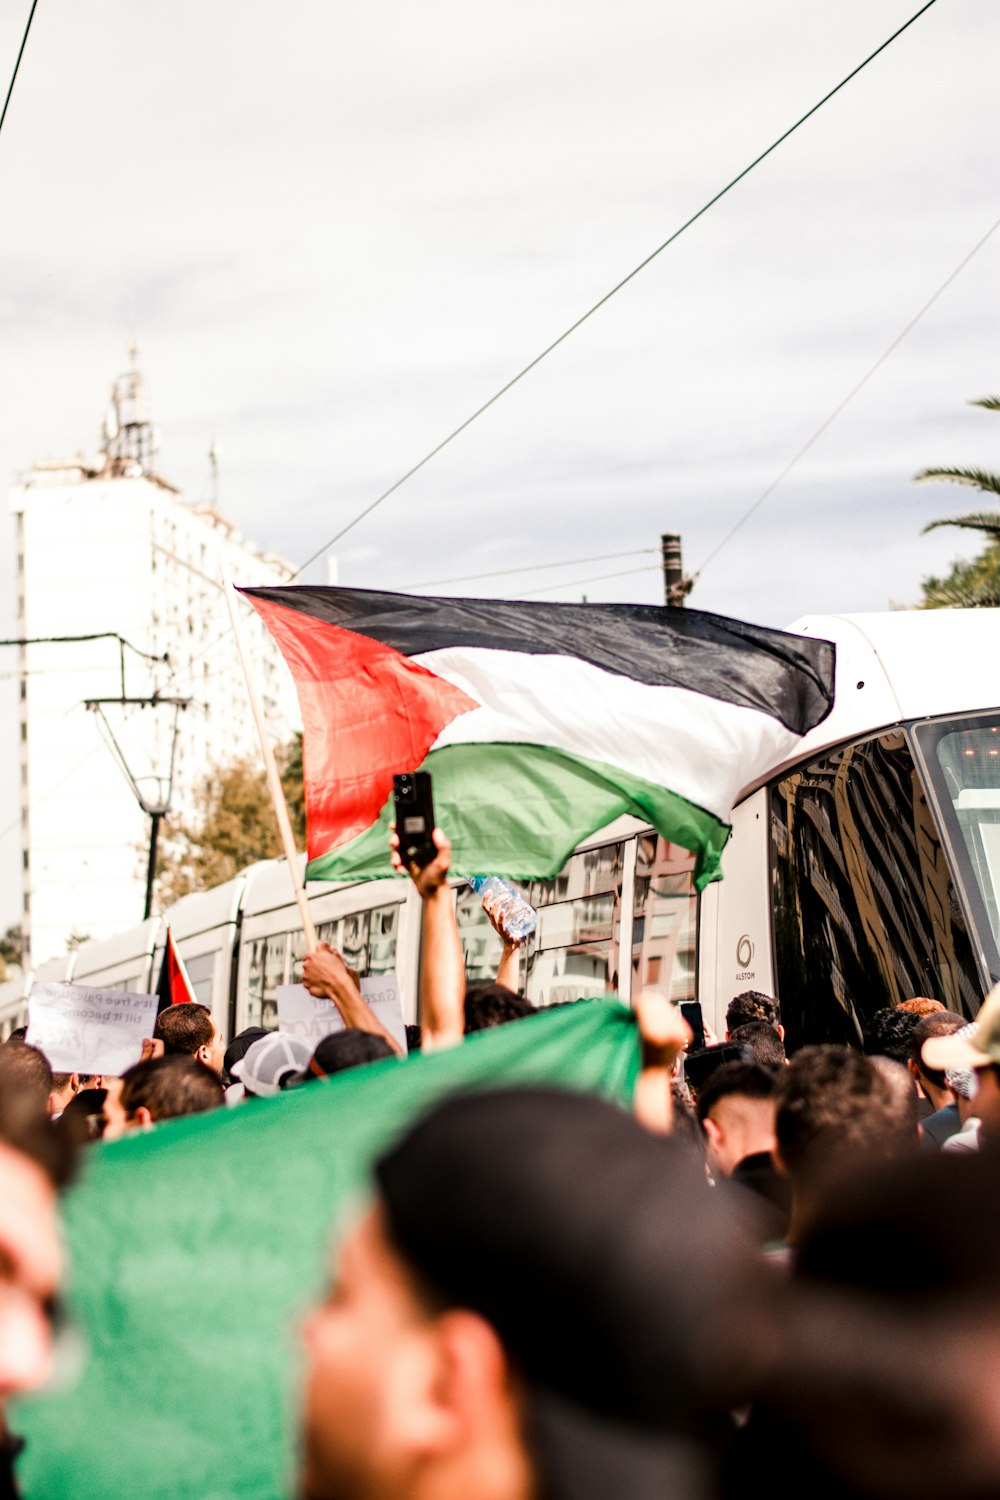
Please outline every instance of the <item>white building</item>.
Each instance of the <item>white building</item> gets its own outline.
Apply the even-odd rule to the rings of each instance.
[[[250,545],[213,506],[184,503],[175,489],[155,472],[156,439],[133,350],[132,369],[115,383],[99,460],[37,465],[10,493],[17,530],[18,635],[29,642],[20,649],[20,747],[24,926],[32,965],[65,951],[71,936],[107,937],[143,917],[150,819],[141,809],[107,741],[110,729],[148,805],[165,800],[176,721],[173,705],[143,703],[155,696],[191,700],[178,711],[172,809],[184,816],[193,813],[193,794],[215,768],[259,751],[219,576],[259,586],[286,582],[293,566]],[[262,625],[248,617],[245,632],[275,742],[289,739],[299,723],[292,682]],[[51,641],[53,637],[101,636],[107,639]],[[87,701],[98,700],[119,700],[88,711]]]

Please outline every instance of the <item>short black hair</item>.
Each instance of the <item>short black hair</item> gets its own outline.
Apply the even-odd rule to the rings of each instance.
[[[919,1072],[935,1087],[942,1089],[948,1086],[944,1070],[931,1068],[923,1061],[921,1050],[924,1042],[931,1037],[952,1035],[967,1024],[964,1017],[948,1011],[941,1011],[921,1016],[910,1034],[910,1059],[914,1061]]]
[[[322,1039],[315,1049],[310,1064],[302,1076],[303,1082],[315,1077],[328,1077],[349,1069],[397,1055],[384,1038],[376,1034],[355,1028],[347,1028]]]
[[[889,1083],[877,1071],[869,1058],[849,1047],[826,1044],[802,1048],[776,1076],[778,1096],[776,1135],[783,1161],[793,1178],[801,1171],[809,1172],[835,1165],[849,1169],[866,1157],[873,1161],[899,1156],[908,1145],[916,1149],[915,1135],[908,1120],[903,1119]]]
[[[28,1158],[43,1170],[55,1187],[65,1186],[72,1179],[77,1157],[77,1140],[72,1130],[62,1121],[50,1121],[47,1110],[48,1090],[42,1091],[32,1080],[25,1087],[25,1074],[21,1065],[24,1060],[16,1055],[21,1052],[40,1054],[23,1043],[0,1046],[0,1142]]]
[[[754,1061],[762,1066],[771,1068],[783,1066],[786,1060],[785,1048],[781,1037],[773,1025],[763,1020],[744,1023],[729,1032],[729,1040],[747,1046],[752,1053]]]
[[[141,1107],[147,1108],[154,1121],[180,1117],[209,1110],[221,1105],[223,1101],[220,1080],[216,1074],[193,1056],[177,1054],[148,1059],[132,1066],[122,1076],[121,1103],[126,1115],[131,1118]]]
[[[209,1009],[198,1002],[182,1002],[165,1008],[157,1017],[154,1029],[154,1037],[163,1041],[166,1055],[195,1055],[202,1046],[210,1046],[215,1035],[215,1026]]]
[[[723,1064],[712,1072],[698,1095],[696,1106],[699,1123],[704,1121],[713,1105],[724,1097],[737,1096],[763,1100],[773,1099],[776,1095],[777,1085],[774,1073],[756,1063],[732,1062]]]
[[[911,1039],[913,1031],[923,1018],[918,1014],[895,1007],[886,1007],[874,1013],[864,1026],[864,1050],[867,1055],[885,1055],[906,1066],[911,1055]]]
[[[777,999],[763,992],[748,990],[738,994],[730,1001],[726,1014],[726,1029],[731,1035],[734,1028],[755,1021],[762,1021],[773,1026],[780,1025],[780,1007]]]
[[[466,993],[464,1007],[464,1032],[469,1034],[517,1020],[535,1013],[535,1007],[525,997],[499,984],[486,984],[471,987]]]

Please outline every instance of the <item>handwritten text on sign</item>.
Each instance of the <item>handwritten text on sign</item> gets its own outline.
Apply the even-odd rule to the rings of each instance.
[[[157,1012],[158,996],[63,983],[34,984],[28,999],[29,1024],[26,1040],[44,1053],[55,1072],[118,1075],[140,1060],[143,1040],[152,1036]]]
[[[312,996],[301,984],[277,987],[278,1026],[281,1031],[300,1037],[315,1047],[324,1037],[346,1028],[342,1016],[332,1000]],[[398,979],[394,972],[362,978],[360,986],[362,995],[379,1021],[406,1053],[406,1041]]]

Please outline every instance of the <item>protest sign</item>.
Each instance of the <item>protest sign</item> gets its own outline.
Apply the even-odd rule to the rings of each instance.
[[[598,1092],[628,1104],[639,1066],[640,1041],[633,1016],[617,1002],[593,1001],[562,1008],[471,1036],[457,1047],[363,1067],[238,1108],[209,1111],[89,1148],[86,1169],[64,1203],[69,1260],[67,1309],[87,1352],[79,1378],[8,1409],[9,1427],[28,1440],[17,1467],[23,1500],[96,1500],[135,1495],[148,1500],[272,1500],[291,1493],[302,1386],[299,1327],[309,1304],[323,1296],[331,1266],[331,1227],[341,1233],[364,1201],[374,1159],[412,1122],[449,1093],[474,1087],[548,1084]],[[192,1311],[192,1288],[212,1287],[211,1330]]]
[[[282,1032],[302,1038],[314,1047],[326,1036],[346,1028],[343,1018],[334,1002],[324,997],[315,997],[302,985],[277,986],[278,1027]],[[385,974],[365,977],[360,980],[361,993],[376,1017],[406,1054],[407,1048],[398,977],[393,971]]]
[[[143,1040],[153,1035],[157,1011],[157,996],[59,982],[35,984],[29,994],[27,1042],[43,1051],[54,1072],[118,1075],[140,1060]]]

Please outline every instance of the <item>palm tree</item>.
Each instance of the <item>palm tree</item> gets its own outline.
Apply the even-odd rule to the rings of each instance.
[[[944,579],[928,578],[923,581],[923,608],[976,608],[1000,606],[1000,510],[984,510],[955,517],[932,520],[924,527],[922,534],[943,526],[951,526],[977,531],[986,538],[987,545],[977,558],[969,562],[956,561]],[[921,470],[915,477],[918,482],[946,481],[964,485],[1000,498],[1000,474],[977,468],[955,467],[934,467]],[[1000,397],[990,396],[969,403],[987,410],[1000,412]]]

